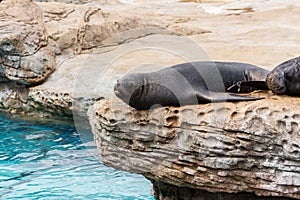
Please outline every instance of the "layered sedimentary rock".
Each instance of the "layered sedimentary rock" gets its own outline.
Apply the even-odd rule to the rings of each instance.
[[[190,188],[212,192],[223,192],[230,193],[247,192],[262,196],[270,196],[300,198],[300,138],[299,134],[300,122],[299,110],[300,102],[297,98],[289,98],[285,97],[275,98],[270,97],[261,101],[232,103],[222,103],[176,107],[162,107],[147,111],[137,111],[117,100],[103,100],[93,106],[90,110],[90,120],[98,147],[101,159],[106,165],[119,169],[142,174],[155,183],[157,196],[162,195],[162,199],[175,198],[174,193],[168,191],[180,191],[179,187]],[[178,186],[177,189],[164,186],[169,184]],[[202,199],[198,195],[187,199]],[[269,94],[258,94],[267,97]]]
[[[56,66],[55,61],[55,56],[53,52],[47,48],[47,32],[43,20],[43,13],[39,6],[30,1],[25,1],[18,0],[14,1],[5,1],[0,4],[1,13],[0,14],[0,56],[1,76],[2,80],[11,81],[26,85],[32,85],[40,83],[46,80],[47,77],[54,71]]]

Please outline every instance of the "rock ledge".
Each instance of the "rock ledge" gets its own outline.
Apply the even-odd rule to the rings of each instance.
[[[119,169],[142,174],[147,178],[157,183],[163,183],[217,193],[221,192],[232,193],[244,192],[253,193],[260,196],[270,196],[300,198],[300,137],[299,133],[300,123],[300,103],[297,98],[279,97],[271,99],[269,98],[253,102],[223,103],[177,107],[166,107],[158,108],[148,111],[137,111],[116,100],[103,100],[95,104],[89,111],[90,120],[99,150],[101,159],[105,164]]]

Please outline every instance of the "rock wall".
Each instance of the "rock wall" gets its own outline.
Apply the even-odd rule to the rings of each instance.
[[[269,98],[253,102],[222,103],[177,107],[167,107],[159,108],[148,111],[137,111],[116,100],[103,100],[93,106],[90,110],[90,120],[98,147],[101,159],[106,165],[119,169],[142,174],[146,177],[159,183],[163,183],[213,192],[223,192],[230,193],[247,192],[262,196],[278,196],[295,198],[300,199],[300,139],[299,130],[300,124],[299,111],[300,101],[296,98],[290,98],[282,97],[277,99]]]
[[[0,4],[1,13],[0,14],[0,19],[2,19],[0,23],[1,30],[0,43],[0,49],[1,79],[6,82],[10,81],[26,85],[34,85],[43,82],[54,70],[56,66],[55,63],[55,54],[46,47],[47,43],[47,34],[45,26],[44,26],[42,10],[37,5],[30,1],[25,1],[18,0],[14,1],[5,1]]]
[[[225,193],[223,192],[213,193],[202,190],[186,187],[181,187],[169,184],[162,182],[152,180],[153,185],[154,195],[156,199],[165,200],[174,200],[178,199],[191,200],[242,200],[292,200],[292,198],[282,197],[268,197],[258,196],[252,193],[242,193],[244,192],[236,193]]]

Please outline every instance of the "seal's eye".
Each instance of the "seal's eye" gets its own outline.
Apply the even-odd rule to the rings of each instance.
[[[133,88],[135,85],[134,81],[128,81],[128,83],[127,83],[129,88]]]
[[[284,78],[289,79],[289,76],[287,72],[284,72]]]
[[[284,78],[289,80],[290,78],[291,80],[291,77],[289,73],[288,72],[284,72]]]

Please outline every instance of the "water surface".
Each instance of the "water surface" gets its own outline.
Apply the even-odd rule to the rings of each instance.
[[[0,115],[0,199],[82,199],[113,200],[118,199],[123,200],[154,199],[151,195],[151,183],[142,176],[137,175],[115,170],[107,167],[102,164],[95,155],[97,150],[93,143],[91,134],[78,134],[72,125],[61,125],[37,122],[31,122],[18,119],[14,119],[4,115]],[[80,138],[85,137],[84,144]]]

